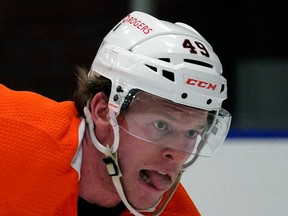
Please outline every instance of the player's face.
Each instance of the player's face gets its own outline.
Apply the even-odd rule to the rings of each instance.
[[[120,132],[120,143],[118,151],[119,161],[123,176],[121,179],[126,196],[131,204],[138,209],[146,209],[151,207],[156,204],[166,191],[170,189],[175,182],[182,167],[193,151],[197,144],[197,136],[205,129],[207,122],[207,111],[192,110],[161,99],[156,99],[144,93],[140,93],[139,100],[130,105],[128,111],[121,113],[119,118]]]

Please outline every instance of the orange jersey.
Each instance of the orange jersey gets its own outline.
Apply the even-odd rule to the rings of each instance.
[[[10,90],[2,85],[0,85],[0,170],[0,215],[7,216],[59,216],[77,216],[78,184],[78,172],[70,165],[76,153],[79,141],[78,133],[80,121],[81,121],[75,108],[73,102],[56,102],[35,93],[23,91],[19,92]],[[187,215],[196,216],[200,215],[190,198],[181,185],[180,185],[165,210],[161,215]],[[127,210],[122,215],[131,215]]]

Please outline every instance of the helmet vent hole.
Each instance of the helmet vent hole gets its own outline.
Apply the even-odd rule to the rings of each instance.
[[[156,67],[149,65],[146,64],[144,65],[155,72],[157,72],[157,67]]]
[[[198,65],[210,68],[214,68],[212,67],[214,66],[208,63],[192,59],[183,59],[183,61],[189,63]]]
[[[164,77],[174,82],[175,80],[175,78],[174,73],[169,71],[163,70],[162,73]]]
[[[163,61],[171,63],[170,62],[170,58],[158,58],[158,59]]]
[[[221,93],[225,90],[225,86],[226,85],[222,84],[220,93]]]
[[[212,99],[208,99],[207,102],[208,105],[212,103]]]
[[[182,93],[182,96],[181,94],[182,99],[186,99],[188,97],[187,93]]]

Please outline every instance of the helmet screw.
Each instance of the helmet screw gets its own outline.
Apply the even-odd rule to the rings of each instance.
[[[183,98],[181,99],[186,99],[188,95],[186,94],[188,93],[182,93],[181,97]]]
[[[116,93],[116,95],[114,95],[113,100],[116,101],[120,98],[119,97]]]
[[[123,90],[121,86],[117,86],[116,91],[119,92],[123,92]]]

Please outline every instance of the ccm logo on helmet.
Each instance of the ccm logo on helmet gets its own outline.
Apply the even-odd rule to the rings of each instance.
[[[135,27],[141,31],[145,34],[149,34],[149,33],[154,30],[151,28],[143,22],[140,20],[134,17],[133,18],[130,14],[128,15],[123,19],[123,23],[126,22],[129,24],[130,24]]]
[[[218,84],[214,84],[210,83],[204,81],[191,78],[187,78],[186,83],[186,84],[199,87],[202,88],[208,89],[211,90],[215,91],[214,90],[216,89],[217,85]]]

